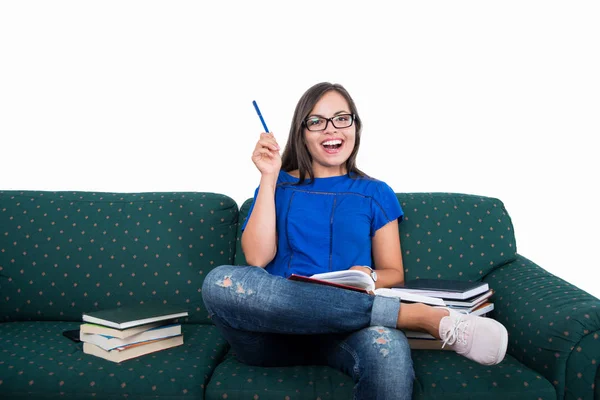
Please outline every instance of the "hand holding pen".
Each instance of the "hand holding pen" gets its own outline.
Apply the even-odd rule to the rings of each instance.
[[[262,175],[272,175],[277,176],[281,167],[281,157],[279,153],[280,148],[273,134],[269,132],[269,131],[255,100],[253,104],[258,115],[265,130],[265,132],[261,134],[252,155],[252,160]]]

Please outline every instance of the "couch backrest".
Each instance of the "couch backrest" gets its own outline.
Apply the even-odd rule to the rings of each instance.
[[[239,213],[239,223],[237,229],[236,251],[235,254],[235,265],[247,265],[246,259],[241,246],[241,235],[242,233],[241,228],[244,221],[248,215],[248,213],[253,201],[253,198],[249,198],[244,202],[240,208]]]
[[[210,193],[115,193],[0,191],[0,322],[19,319],[81,321],[82,312],[110,308],[152,300],[185,306],[190,314],[186,322],[208,322],[200,291],[205,274],[218,265],[233,263],[235,249],[238,214],[237,204],[225,195]]]
[[[514,260],[516,256],[516,246],[512,223],[503,203],[497,199],[489,197],[450,193],[396,193],[405,214],[404,220],[399,224],[399,228],[405,273],[405,279],[434,278],[476,281],[484,277],[491,269]],[[244,265],[245,261],[240,243],[241,232],[238,227],[237,248],[235,258],[236,265]],[[252,202],[251,198],[246,200],[240,209],[240,226],[246,217]]]
[[[495,198],[463,194],[445,193],[407,193],[397,195],[405,214],[404,220],[399,226],[405,273],[405,279],[430,278],[465,280],[473,281],[480,280],[494,268],[515,260],[517,250],[512,222],[502,202]]]

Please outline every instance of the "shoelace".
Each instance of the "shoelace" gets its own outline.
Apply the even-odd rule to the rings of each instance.
[[[452,345],[457,342],[460,344],[466,344],[466,340],[465,336],[466,330],[470,322],[464,320],[462,315],[458,315],[453,325],[446,334],[446,338],[442,345],[442,349],[447,344]]]

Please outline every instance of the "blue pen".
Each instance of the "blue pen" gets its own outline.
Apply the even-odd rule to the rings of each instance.
[[[257,101],[253,101],[253,104],[257,113],[266,132],[268,133],[269,131],[264,120],[262,116],[259,108],[256,102]]]

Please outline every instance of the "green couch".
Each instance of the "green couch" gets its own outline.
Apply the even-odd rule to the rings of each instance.
[[[0,398],[133,399],[351,399],[353,383],[348,376],[325,366],[270,368],[253,367],[238,363],[208,317],[200,293],[204,275],[221,264],[244,264],[239,237],[239,223],[247,215],[250,199],[240,207],[227,195],[208,193],[117,193],[0,191]],[[441,278],[486,281],[495,291],[493,316],[507,327],[509,334],[508,354],[501,364],[491,367],[481,366],[449,351],[414,350],[413,355],[416,374],[413,397],[417,399],[600,399],[600,300],[555,276],[518,254],[511,220],[501,200],[481,196],[441,193],[397,194],[407,217],[400,227],[406,278]],[[183,321],[184,345],[117,364],[82,353],[82,347],[62,335],[63,331],[79,327],[82,313],[134,303],[155,300],[186,306],[190,316]]]

